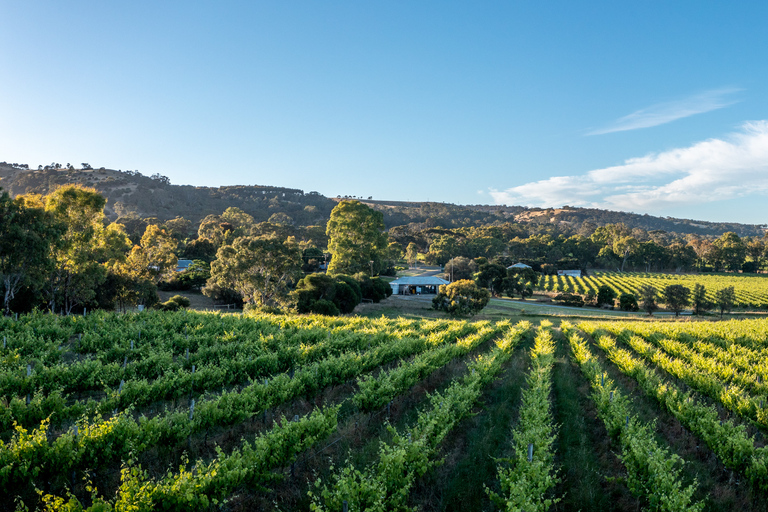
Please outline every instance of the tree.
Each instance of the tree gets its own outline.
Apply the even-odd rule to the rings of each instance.
[[[616,296],[616,292],[612,288],[607,285],[602,285],[598,288],[597,303],[598,307],[602,306],[603,304],[607,304],[613,307]]]
[[[453,281],[465,279],[471,279],[473,275],[477,270],[477,266],[474,261],[462,256],[454,257],[444,266],[444,272],[448,279],[453,282]]]
[[[504,280],[507,276],[507,269],[502,265],[495,263],[482,263],[478,266],[478,270],[474,277],[475,281],[478,285],[489,289],[492,295],[500,295],[504,289]]]
[[[178,242],[163,229],[156,225],[148,225],[139,245],[133,247],[128,256],[128,264],[138,272],[148,277],[156,283],[163,279],[171,278],[175,273],[178,263],[178,259],[175,253],[178,247]]]
[[[68,315],[77,306],[90,301],[96,297],[98,288],[105,282],[107,275],[106,265],[111,261],[123,259],[129,247],[128,239],[121,226],[116,224],[105,226],[104,207],[107,201],[99,192],[92,188],[70,185],[56,190],[44,198],[45,207],[66,229],[60,238],[60,243],[52,252],[55,268],[49,279],[48,301],[50,309],[55,312],[59,308]]]
[[[232,245],[225,245],[217,251],[217,258],[211,265],[211,277],[203,291],[207,296],[216,285],[231,288],[241,294],[245,303],[267,307],[287,307],[289,288],[301,274],[301,252],[293,239],[285,240],[274,237],[249,237],[236,238]]]
[[[626,293],[622,293],[619,297],[619,306],[621,310],[626,311],[638,311],[639,308],[636,297],[632,294]]]
[[[640,307],[649,314],[649,316],[653,314],[658,308],[657,298],[658,294],[656,289],[650,285],[643,285],[639,290],[641,300]]]
[[[25,207],[23,200],[13,200],[3,191],[0,195],[0,276],[3,295],[3,311],[7,316],[10,312],[10,303],[23,286],[41,285],[52,264],[50,248],[55,247],[60,236],[64,229],[50,213],[44,211],[43,207]]]
[[[520,295],[522,299],[533,294],[533,290],[539,282],[539,274],[529,268],[524,269],[515,268],[506,270],[506,276],[503,280],[502,285],[504,292],[507,296],[512,297],[516,294]]]
[[[721,318],[725,311],[730,311],[735,303],[736,298],[735,294],[735,290],[733,286],[729,286],[718,290],[715,294],[715,303],[720,310]]]
[[[738,235],[732,232],[726,232],[712,244],[716,250],[715,260],[721,262],[727,270],[739,271],[746,258],[746,247]]]
[[[694,309],[694,313],[698,315],[707,310],[708,310],[711,305],[706,296],[706,290],[704,286],[698,283],[696,283],[693,290],[691,303]]]
[[[459,254],[459,245],[456,238],[450,235],[441,235],[432,241],[429,248],[432,258],[437,265],[444,265],[452,258]]]
[[[383,214],[358,201],[352,200],[345,200],[338,203],[332,211],[327,225],[326,232],[329,238],[328,249],[333,256],[328,268],[328,273],[332,275],[339,274],[353,275],[358,272],[373,269],[373,274],[378,274],[382,268],[383,258],[387,249],[387,236],[384,230]]]
[[[669,285],[664,288],[663,294],[663,298],[667,308],[675,312],[675,316],[679,316],[679,314],[690,302],[689,298],[690,294],[690,289],[682,285]]]
[[[178,241],[182,242],[188,238],[192,233],[192,222],[182,217],[178,217],[164,222],[164,229],[173,237]]]
[[[616,239],[613,243],[613,251],[621,260],[621,266],[620,271],[623,272],[628,258],[632,254],[638,249],[639,243],[634,237],[628,236],[624,236]]]
[[[490,299],[490,294],[487,290],[476,285],[473,281],[467,280],[461,280],[445,285],[441,285],[438,294],[433,300],[433,308],[437,310],[442,310],[447,312],[452,316],[471,316],[481,311],[488,303]]]
[[[418,247],[415,243],[411,242],[407,246],[405,254],[406,259],[410,267],[414,267],[417,261],[418,253]]]

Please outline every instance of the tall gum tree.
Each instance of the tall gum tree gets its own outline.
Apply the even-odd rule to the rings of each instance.
[[[241,295],[246,303],[259,306],[282,307],[288,305],[290,288],[301,275],[301,251],[293,238],[286,240],[275,237],[253,237],[247,236],[235,239],[231,245],[225,245],[218,250],[216,259],[211,265],[211,277],[208,281],[208,290],[215,286],[234,289]]]
[[[52,268],[51,247],[55,247],[64,230],[64,226],[57,222],[53,215],[45,211],[41,203],[35,205],[26,205],[24,199],[13,200],[3,191],[0,195],[0,289],[2,293],[4,314],[9,315],[11,302],[22,286],[41,286]]]
[[[388,240],[384,227],[383,214],[356,200],[342,200],[332,211],[327,225],[326,232],[329,238],[328,249],[333,256],[328,268],[328,273],[332,275],[341,274],[353,275],[358,272],[378,274],[382,268]]]
[[[95,297],[97,288],[103,284],[107,275],[107,265],[111,260],[120,259],[128,247],[127,238],[121,226],[116,224],[107,225],[104,209],[106,200],[96,189],[74,185],[69,185],[57,189],[43,198],[45,209],[66,228],[60,239],[60,243],[53,247],[52,254],[56,267],[49,280],[49,306],[52,311],[60,310],[68,314],[75,307],[91,300]]]

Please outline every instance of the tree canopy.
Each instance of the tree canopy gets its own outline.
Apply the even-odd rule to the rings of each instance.
[[[330,275],[345,274],[352,275],[358,272],[367,271],[377,275],[383,267],[385,253],[388,246],[388,240],[384,228],[383,215],[358,201],[352,200],[343,200],[332,211],[327,226],[326,232],[328,236],[328,250],[333,255],[327,271]]]

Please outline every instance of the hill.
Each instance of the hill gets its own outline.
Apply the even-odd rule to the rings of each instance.
[[[81,184],[95,188],[107,198],[106,214],[112,219],[134,216],[143,218],[154,217],[162,221],[182,216],[196,224],[208,214],[220,214],[228,207],[237,207],[254,217],[257,222],[267,221],[274,214],[286,214],[297,226],[324,225],[335,203],[348,197],[328,198],[319,193],[274,186],[251,185],[216,187],[201,187],[171,184],[168,178],[159,174],[146,176],[136,171],[125,171],[91,167],[86,164],[79,168],[55,164],[30,170],[26,165],[0,162],[0,186],[14,196],[28,193],[45,194],[64,184]],[[414,223],[430,227],[452,228],[513,222],[532,225],[549,225],[563,232],[589,231],[600,225],[623,223],[631,229],[640,228],[649,231],[659,230],[671,233],[719,236],[731,230],[741,236],[763,236],[766,226],[723,222],[710,222],[568,206],[547,209],[500,205],[458,205],[445,203],[388,201],[355,198],[382,212],[387,228]]]

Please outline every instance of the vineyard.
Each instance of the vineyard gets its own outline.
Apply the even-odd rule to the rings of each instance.
[[[768,321],[686,322],[630,322],[532,323],[307,316],[258,316],[147,312],[123,315],[99,312],[86,316],[27,315],[1,319],[0,391],[2,395],[0,451],[0,510],[312,510],[316,511],[461,510],[764,510],[768,501],[768,382]]]
[[[563,293],[596,294],[600,286],[606,285],[615,291],[617,296],[624,292],[637,295],[640,288],[646,285],[654,286],[659,292],[669,285],[682,285],[692,290],[697,282],[706,288],[708,300],[715,301],[715,291],[723,288],[733,286],[736,294],[735,306],[742,307],[768,309],[768,277],[753,275],[723,274],[675,274],[632,272],[597,272],[589,276],[581,277],[550,275],[542,277],[541,288],[548,291]]]

